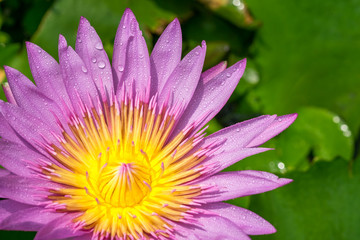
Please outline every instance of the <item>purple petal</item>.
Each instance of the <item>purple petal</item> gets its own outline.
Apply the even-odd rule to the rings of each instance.
[[[6,119],[1,112],[1,109],[0,112],[0,121],[1,125],[0,130],[0,137],[13,141],[13,142],[22,143],[22,140],[20,139],[18,135],[10,125],[11,124],[7,123]]]
[[[27,177],[32,177],[33,175],[31,171],[27,166],[26,161],[34,162],[39,159],[43,158],[43,156],[27,148],[20,144],[9,141],[5,139],[0,139],[0,165],[4,167],[8,170],[17,175]]]
[[[129,38],[134,35],[133,29],[130,27],[132,22],[137,20],[131,10],[127,8],[124,13],[120,22],[115,38],[114,42],[114,46],[112,62],[114,82],[114,87],[121,86],[119,83],[122,78],[123,73],[125,68],[126,58],[127,51]],[[117,92],[120,90],[117,88]]]
[[[0,223],[6,218],[16,212],[24,209],[31,208],[34,206],[25,204],[10,200],[1,200],[0,203]]]
[[[113,82],[112,71],[109,59],[103,47],[101,40],[95,30],[90,24],[86,18],[81,17],[79,26],[78,28],[76,46],[76,51],[83,61],[86,66],[81,70],[88,71],[94,81],[97,88],[101,93],[104,87],[106,89],[105,93],[112,93],[114,89]]]
[[[282,178],[278,178],[277,176],[270,173],[258,171],[246,170],[247,171],[224,172],[219,173],[208,178],[198,183],[202,186],[206,188],[212,186],[215,192],[210,192],[207,194],[200,195],[199,198],[209,203],[223,201],[236,198],[260,193],[272,190],[282,186],[291,182],[291,179]]]
[[[63,115],[61,110],[55,102],[47,97],[25,76],[17,70],[10,67],[5,66],[5,72],[10,86],[15,99],[18,106],[26,110],[30,114],[36,116],[41,116],[44,122],[48,123],[52,128],[57,127],[56,120],[59,119],[64,123]],[[54,117],[56,113],[57,117]]]
[[[178,224],[178,231],[176,235],[176,239],[214,239],[223,240],[221,239],[232,240],[250,240],[250,238],[242,231],[240,227],[236,226],[233,222],[225,218],[219,216],[207,215],[203,214],[199,214],[194,216],[194,217],[197,222],[194,224]],[[187,238],[189,235],[194,237]]]
[[[0,177],[3,177],[11,174],[8,170],[0,168]]]
[[[253,147],[258,146],[262,144],[280,133],[290,126],[295,120],[297,118],[297,114],[295,113],[296,114],[292,114],[280,116],[275,119],[271,125],[267,127],[265,131],[264,131],[250,142],[247,146],[248,147]]]
[[[240,227],[243,232],[249,235],[253,235],[272,234],[277,230],[268,222],[264,219],[258,215],[246,209],[235,206],[230,204],[219,202],[220,203],[207,204],[202,206],[203,209],[213,212],[218,215],[227,219],[228,219],[234,223],[239,227]]]
[[[216,172],[218,172],[235,163],[247,157],[260,153],[270,150],[273,150],[270,148],[241,148],[239,149],[217,153],[207,158],[206,159],[203,163],[204,167],[205,166],[216,164],[217,168],[216,167]]]
[[[50,222],[41,228],[36,235],[34,239],[34,240],[57,239],[65,239],[65,238],[81,236],[87,234],[87,232],[76,230],[73,221],[73,219],[77,217],[80,214],[69,214],[69,213],[65,215]]]
[[[38,46],[30,42],[26,42],[26,46],[28,55],[29,63],[32,75],[39,89],[48,97],[59,103],[63,102],[70,105],[70,100],[66,90],[65,85],[60,72],[60,67],[57,61],[50,55],[45,51]],[[62,108],[62,105],[58,105]]]
[[[226,61],[222,61],[224,62],[221,62],[215,66],[207,70],[201,74],[201,78],[200,81],[201,81],[205,84],[216,76],[220,73],[225,70],[227,66],[227,62]]]
[[[2,85],[4,93],[5,93],[5,96],[8,102],[12,104],[17,105],[16,101],[10,87],[8,83],[7,82]]]
[[[145,99],[145,93],[149,85],[150,77],[150,64],[149,55],[145,40],[140,30],[137,22],[134,19],[131,24],[131,28],[135,28],[133,29],[134,35],[129,39],[126,57],[124,73],[120,82],[121,85],[123,80],[126,88],[126,92],[130,93],[134,89],[141,97],[141,99]]]
[[[246,147],[250,142],[260,134],[273,122],[276,117],[274,114],[273,116],[267,115],[263,115],[255,118],[238,123],[223,129],[215,133],[210,135],[204,139],[203,144],[204,145],[212,143],[215,141],[220,142],[224,142],[218,152],[233,150]]]
[[[44,141],[44,137],[48,141],[52,143],[56,143],[57,141],[53,134],[59,134],[61,133],[59,129],[51,129],[44,121],[39,118],[33,116],[28,113],[24,110],[12,104],[6,103],[0,101],[0,112],[4,117],[5,121],[15,130],[18,135],[22,137],[26,142],[23,142],[30,146],[45,154],[47,154],[42,147],[40,147],[38,143]]]
[[[195,48],[186,55],[178,65],[170,76],[164,87],[160,93],[159,98],[159,102],[160,106],[168,101],[169,101],[170,106],[177,104],[181,104],[186,107],[193,95],[199,80],[203,66],[206,51],[206,47],[205,42],[202,42],[202,47],[199,46]]]
[[[5,218],[0,222],[0,229],[4,230],[37,231],[40,229],[46,224],[64,215],[65,214],[61,213],[46,211],[42,208],[38,207],[31,207],[20,209],[24,206],[20,206],[21,208],[15,211]],[[12,211],[14,206],[12,206],[11,209]]]
[[[198,130],[202,127],[218,113],[222,108],[228,100],[232,93],[236,87],[240,79],[244,72],[246,64],[246,58],[245,60],[240,61],[222,72],[215,77],[205,83],[200,81],[190,102],[187,108],[182,116],[173,133],[173,136],[177,135],[183,129],[197,121],[205,115],[206,115],[200,124],[196,124]]]
[[[89,72],[84,72],[83,70],[86,66],[82,60],[79,56],[70,46],[68,48],[66,41],[64,37],[60,35],[59,40],[59,56],[60,62],[61,72],[65,81],[65,85],[71,101],[79,116],[81,116],[79,97],[86,106],[92,106],[92,103],[97,103],[98,97],[98,93],[94,82],[91,77]]]
[[[161,92],[167,80],[178,64],[181,60],[182,40],[181,28],[178,19],[174,19],[167,27],[161,35],[155,45],[151,54],[150,59],[151,68],[152,96],[157,92]]]
[[[45,180],[33,178],[27,178],[14,175],[8,175],[6,176],[0,177],[0,189],[1,197],[11,199],[23,203],[33,205],[39,205],[43,204],[46,196],[50,193],[47,189],[51,189],[58,188],[60,185]]]

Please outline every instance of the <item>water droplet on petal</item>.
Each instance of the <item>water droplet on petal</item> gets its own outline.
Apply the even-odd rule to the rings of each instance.
[[[106,66],[105,62],[101,61],[99,62],[98,63],[98,67],[102,69],[105,68],[105,64]]]
[[[124,29],[127,27],[124,25],[121,27]]]
[[[196,50],[195,55],[199,55],[199,52],[197,51]]]
[[[39,49],[38,52],[39,53],[43,52]]]
[[[124,71],[124,67],[121,65],[119,65],[118,68],[119,71],[122,72]]]
[[[97,59],[96,61],[96,58],[92,58],[92,62],[95,63],[96,63]]]
[[[84,73],[87,73],[87,70],[85,66],[82,66],[81,68]]]
[[[96,44],[95,47],[96,49],[101,50],[103,49],[103,46],[101,42],[100,42]]]
[[[230,78],[228,77],[231,77],[231,73],[227,73],[226,76],[226,77]]]
[[[83,41],[79,38],[78,41],[80,43]]]

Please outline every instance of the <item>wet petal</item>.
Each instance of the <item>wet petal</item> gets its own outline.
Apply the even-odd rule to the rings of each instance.
[[[213,134],[212,134],[205,138],[203,144],[209,144],[215,141],[220,142],[224,142],[218,152],[224,151],[233,150],[246,147],[251,141],[259,135],[273,122],[276,117],[275,115],[272,116],[268,115],[264,115],[249,120],[238,123],[223,129]]]
[[[241,148],[239,149],[226,151],[219,153],[213,155],[207,158],[203,163],[204,166],[211,166],[216,165],[216,172],[218,172],[235,163],[247,157],[260,153],[270,150],[272,149],[268,148]]]
[[[2,198],[7,198],[23,203],[33,205],[42,205],[44,202],[44,198],[50,194],[48,190],[59,187],[59,185],[48,181],[36,178],[30,178],[22,177],[14,175],[8,175],[6,176],[0,177],[0,192]]]
[[[34,240],[57,239],[65,239],[65,238],[81,236],[87,234],[86,232],[78,230],[76,230],[74,226],[73,219],[75,218],[80,214],[70,214],[68,213],[50,222],[49,222],[39,230],[34,239]]]
[[[23,206],[16,204],[20,209],[18,209],[12,213],[7,217],[0,221],[0,229],[5,230],[29,231],[38,231],[42,227],[49,222],[62,216],[64,214],[61,213],[46,211],[42,208],[38,207],[30,207],[21,209]]]
[[[267,127],[264,131],[250,142],[246,147],[250,147],[259,146],[280,133],[290,126],[295,120],[297,118],[297,114],[288,114],[290,115],[285,115],[277,117],[271,124],[271,125]]]
[[[201,81],[205,84],[226,69],[227,63],[228,62],[224,61],[207,70],[201,74],[201,78],[200,81]]]
[[[199,214],[194,216],[196,223],[191,225],[183,224],[176,236],[176,239],[187,239],[186,237],[190,232],[190,236],[193,235],[197,238],[189,238],[192,239],[216,239],[220,240],[224,239],[229,240],[251,240],[241,229],[240,227],[236,226],[233,222],[228,219],[224,218],[220,216],[207,215],[203,214]]]
[[[27,148],[20,144],[6,140],[7,139],[0,139],[0,165],[4,167],[8,170],[17,175],[27,177],[32,177],[33,175],[32,171],[27,167],[26,161],[34,162],[39,159],[43,158],[43,156]]]
[[[181,60],[182,41],[182,37],[180,24],[177,18],[170,23],[161,35],[158,40],[154,47],[150,57],[151,69],[151,75],[152,89],[151,93],[154,95],[157,91],[160,92],[164,86],[167,80],[175,68]]]
[[[30,145],[34,148],[38,150],[42,153],[46,154],[42,147],[40,147],[38,143],[43,142],[44,138],[52,143],[56,143],[57,141],[53,134],[59,135],[62,132],[58,129],[54,128],[50,128],[44,121],[39,118],[29,114],[24,110],[14,105],[0,101],[0,112],[4,117],[5,121],[12,127],[21,138],[21,139],[25,140],[24,144],[29,147]],[[6,138],[10,140],[12,139]]]
[[[180,104],[186,107],[193,95],[199,80],[203,66],[206,50],[206,46],[204,41],[201,47],[199,46],[195,48],[186,55],[178,65],[170,76],[168,80],[165,84],[159,96],[159,102],[160,106],[163,104],[168,102],[169,106]]]
[[[124,74],[121,81],[124,80],[126,91],[130,96],[134,96],[134,93],[140,94],[140,99],[146,101],[148,100],[148,95],[145,99],[145,93],[151,89],[147,89],[150,85],[150,63],[147,46],[144,38],[141,31],[139,30],[137,20],[133,20],[131,24],[131,28],[135,28],[133,29],[134,35],[129,39],[126,57],[125,65]],[[136,91],[131,93],[130,91]]]
[[[68,47],[66,41],[64,37],[60,35],[59,40],[59,56],[60,62],[61,72],[65,81],[65,85],[71,101],[75,110],[76,110],[79,116],[81,116],[79,97],[86,106],[92,106],[92,104],[97,103],[98,93],[94,82],[91,77],[89,72],[84,72],[82,67],[86,67],[84,63],[77,53],[70,47]]]
[[[0,203],[0,223],[6,218],[16,212],[24,209],[31,208],[34,206],[25,204],[10,200],[1,200]]]
[[[208,203],[213,202],[225,201],[231,199],[260,193],[272,190],[282,186],[291,182],[293,180],[284,178],[279,178],[275,175],[270,173],[258,171],[247,170],[243,171],[227,172],[222,172],[212,176],[202,181],[199,185],[206,187],[212,186],[215,192],[210,192],[206,194],[201,195],[200,198]]]
[[[121,20],[115,36],[112,63],[114,81],[114,85],[118,93],[120,89],[122,84],[120,84],[125,67],[126,61],[126,57],[128,45],[129,38],[134,35],[133,29],[131,27],[131,22],[136,21],[136,19],[132,11],[127,8],[124,13]]]
[[[220,202],[222,203],[217,203],[207,204],[201,207],[201,208],[212,212],[231,221],[236,224],[236,226],[240,227],[243,232],[249,235],[255,235],[270,234],[276,232],[276,229],[268,222],[255,213],[243,208],[239,207],[229,204]]]
[[[64,82],[60,72],[60,67],[57,61],[50,55],[34,43],[26,42],[26,45],[31,72],[36,84],[43,94],[52,99],[57,103],[61,103],[63,102],[69,105],[70,101],[68,94],[66,90]],[[64,107],[61,104],[58,105],[62,108]]]
[[[181,130],[185,128],[190,124],[192,124],[200,119],[203,119],[201,123],[196,124],[196,129],[199,130],[221,110],[230,97],[237,85],[244,72],[246,64],[246,60],[242,60],[222,72],[215,77],[205,83],[200,81],[188,106],[175,129],[173,135],[177,135]],[[203,118],[204,114],[207,116]]]
[[[5,96],[8,102],[12,104],[17,105],[16,101],[10,87],[8,83],[7,82],[2,85]]]
[[[25,110],[30,114],[36,116],[41,116],[44,122],[48,123],[52,128],[57,128],[56,120],[60,118],[63,123],[65,123],[65,119],[63,118],[63,114],[61,110],[55,102],[44,95],[27,77],[17,70],[10,67],[5,66],[5,72],[10,86],[15,99],[18,106]]]
[[[108,56],[105,51],[101,40],[95,30],[90,24],[88,20],[83,17],[81,17],[78,29],[77,36],[76,45],[75,49],[76,51],[83,61],[85,65],[82,69],[83,72],[89,72],[99,92],[105,91],[102,89],[105,88],[107,93],[112,93],[114,89],[113,82],[112,71]]]

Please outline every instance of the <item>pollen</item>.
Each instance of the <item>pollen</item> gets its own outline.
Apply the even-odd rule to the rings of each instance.
[[[49,198],[51,206],[56,206],[56,211],[65,212],[79,213],[78,217],[73,220],[75,224],[84,230],[92,231],[95,239],[132,239],[169,238],[173,233],[174,227],[173,222],[187,222],[191,217],[190,211],[191,207],[197,204],[195,198],[201,194],[202,188],[193,183],[204,173],[202,163],[212,148],[193,147],[203,138],[203,134],[194,132],[191,126],[172,137],[177,118],[177,113],[183,109],[179,106],[167,107],[166,103],[158,108],[156,96],[152,97],[148,102],[125,97],[119,101],[113,96],[108,104],[107,100],[101,101],[95,106],[88,107],[84,104],[81,105],[81,115],[73,113],[70,117],[71,121],[65,126],[58,122],[62,130],[62,135],[56,136],[59,144],[47,144],[46,149],[54,161],[43,167],[41,174],[55,183],[61,184],[61,188],[52,190]]]

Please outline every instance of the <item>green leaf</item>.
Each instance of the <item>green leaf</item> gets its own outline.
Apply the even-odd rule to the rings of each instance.
[[[247,2],[255,17],[264,22],[259,34],[253,51],[257,54],[256,60],[260,66],[261,72],[260,84],[255,94],[260,100],[260,104],[264,112],[283,114],[293,112],[301,106],[310,105],[325,108],[337,113],[347,121],[352,131],[357,134],[360,124],[360,113],[359,109],[360,101],[360,74],[358,61],[360,54],[360,33],[359,28],[354,26],[355,22],[360,22],[360,0],[325,2],[321,0],[288,1],[274,0],[264,1],[260,0],[252,0]]]
[[[348,162],[340,159],[330,162],[318,162],[307,172],[296,172],[290,173],[284,176],[295,180],[291,183],[274,191],[252,197],[250,206],[251,210],[263,217],[275,226],[278,232],[272,235],[255,237],[252,239],[301,240],[316,240],[320,239],[335,240],[357,239],[360,235],[360,229],[358,225],[360,221],[360,180],[360,166],[359,161],[355,162],[354,170],[349,170]]]

